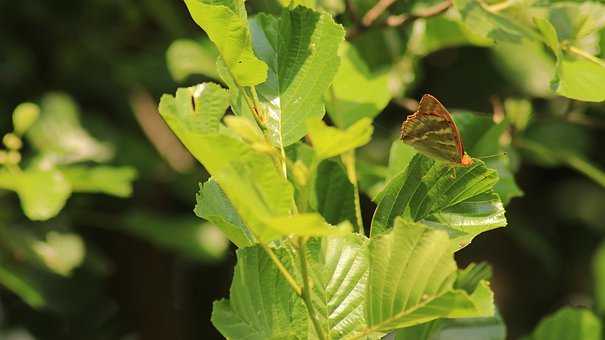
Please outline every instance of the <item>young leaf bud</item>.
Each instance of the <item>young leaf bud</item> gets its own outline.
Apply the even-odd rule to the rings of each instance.
[[[8,133],[4,135],[3,140],[3,144],[10,150],[17,150],[21,149],[22,145],[21,137],[20,139],[16,134],[12,133]]]
[[[15,133],[20,136],[27,132],[36,121],[38,118],[40,110],[37,104],[30,103],[25,102],[19,105],[14,109],[13,114],[13,124]]]

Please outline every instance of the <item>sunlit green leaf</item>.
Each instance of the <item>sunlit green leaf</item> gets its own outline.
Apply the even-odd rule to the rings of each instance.
[[[81,192],[104,193],[121,197],[127,197],[131,195],[132,191],[132,183],[136,176],[136,169],[129,167],[121,167],[99,166],[92,167],[78,166],[69,166],[61,169],[61,171],[71,186],[73,192]]]
[[[372,221],[372,235],[377,235],[391,228],[397,216],[404,216],[416,221],[424,221],[430,223],[438,223],[439,227],[448,230],[450,236],[460,242],[466,243],[472,239],[477,233],[505,225],[504,210],[497,195],[493,195],[491,190],[498,180],[497,174],[493,169],[488,169],[482,161],[475,159],[471,166],[456,168],[456,178],[452,177],[452,169],[445,165],[418,154],[413,159],[406,169],[393,178],[375,200],[379,203]]]
[[[239,247],[243,247],[251,245],[255,243],[254,238],[246,228],[237,212],[216,182],[210,178],[208,181],[200,185],[200,190],[196,197],[197,203],[194,210],[197,215],[213,223],[221,229],[231,241]]]
[[[601,322],[592,312],[586,309],[566,307],[543,319],[531,335],[524,340],[564,340],[571,339],[594,340],[598,340],[602,339],[601,334]]]
[[[347,128],[360,119],[364,117],[372,118],[379,114],[390,100],[390,94],[388,90],[388,73],[384,71],[376,74],[371,72],[365,62],[359,55],[354,47],[347,43],[342,43],[339,49],[339,54],[341,57],[341,61],[338,71],[330,88],[325,95],[326,103],[326,109],[335,125],[341,128]]]
[[[557,94],[571,98],[585,101],[600,102],[605,100],[605,60],[595,61],[567,54],[563,54],[557,66],[557,76],[553,81],[552,86]]]
[[[268,119],[267,125],[270,132],[269,136],[273,144],[287,146],[294,143],[306,134],[306,120],[310,117],[322,118],[325,111],[322,98],[338,70],[339,61],[337,50],[344,37],[344,30],[340,25],[336,24],[330,14],[317,12],[303,7],[297,7],[293,10],[285,11],[278,17],[260,14],[250,21],[253,38],[254,50],[259,57],[269,65],[267,81],[257,87],[258,93]]]
[[[216,60],[218,56],[218,51],[207,38],[199,41],[184,39],[180,39],[173,42],[169,47],[166,54],[168,68],[173,78],[178,81],[183,81],[191,75],[201,75],[218,80],[220,79],[216,68]]]
[[[469,291],[464,289],[470,287],[455,287],[457,269],[450,246],[451,241],[446,232],[429,228],[423,225],[397,218],[391,231],[378,236],[370,240],[370,269],[368,285],[367,312],[368,324],[372,329],[388,331],[392,329],[412,326],[440,318],[475,317],[487,317],[494,315],[493,295],[487,282],[481,280]]]
[[[312,145],[318,159],[325,159],[336,156],[345,152],[362,146],[369,142],[373,131],[372,122],[370,118],[362,118],[345,130],[341,130],[333,127],[327,126],[322,120],[309,120],[307,124]]]
[[[244,0],[186,0],[185,2],[193,19],[207,34],[218,50],[231,75],[239,86],[250,86],[259,84],[267,79],[267,64],[257,58],[252,50],[251,36],[248,26]]]
[[[369,255],[367,245],[367,238],[358,234],[351,234],[343,237],[327,237],[322,239],[309,247],[311,261],[311,277],[314,283],[313,290],[313,300],[315,307],[318,312],[320,324],[324,332],[329,339],[342,339],[359,333],[365,324],[365,296],[369,267]]]

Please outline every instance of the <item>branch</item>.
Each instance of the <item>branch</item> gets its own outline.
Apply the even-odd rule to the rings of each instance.
[[[421,12],[417,13],[405,14],[389,16],[385,22],[387,26],[392,27],[399,26],[407,21],[414,20],[421,18],[427,18],[438,15],[444,12],[452,6],[453,4],[452,0],[446,0]]]
[[[379,0],[364,16],[362,19],[362,24],[366,27],[367,27],[371,26],[374,21],[391,5],[396,1],[394,0]]]

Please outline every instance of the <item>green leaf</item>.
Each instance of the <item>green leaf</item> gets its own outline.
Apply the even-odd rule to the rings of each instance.
[[[39,117],[40,109],[36,104],[30,103],[21,103],[14,109],[12,119],[15,133],[20,136],[27,132],[30,128],[36,121]]]
[[[600,315],[605,315],[605,243],[602,242],[597,249],[594,256],[592,264],[592,270],[594,278],[594,287],[596,307],[597,310]]]
[[[341,62],[331,87],[325,94],[326,106],[327,111],[335,125],[341,128],[347,128],[360,119],[364,117],[372,118],[378,115],[388,103],[390,99],[390,94],[388,88],[388,72],[384,72],[372,73],[365,62],[359,55],[354,47],[345,41],[340,47],[338,52],[341,58]]]
[[[325,218],[328,223],[335,224],[339,223],[343,221],[355,222],[356,219],[355,214],[354,187],[348,178],[346,170],[342,164],[336,161],[326,160],[319,164],[315,178],[314,190],[314,194],[311,198],[311,205],[314,210],[318,212]]]
[[[252,50],[251,34],[248,26],[244,0],[185,0],[188,9],[195,22],[207,33],[209,38],[216,46],[231,75],[238,86],[252,86],[261,83],[267,79],[267,64],[257,58]]]
[[[329,339],[341,339],[358,334],[365,325],[365,297],[369,268],[369,255],[367,245],[368,238],[358,234],[350,234],[343,237],[326,237],[312,243],[308,243],[311,261],[311,277],[314,283],[312,299],[323,331]]]
[[[217,80],[221,79],[220,78],[216,69],[216,60],[219,55],[217,50],[207,38],[199,41],[185,39],[180,39],[174,41],[169,47],[166,54],[168,68],[173,78],[177,81],[182,82],[189,76],[199,74]]]
[[[367,314],[369,330],[388,331],[397,328],[408,327],[444,317],[454,318],[463,317],[485,317],[494,315],[493,296],[486,281],[480,281],[472,292],[454,286],[457,274],[456,266],[450,246],[451,241],[446,232],[432,229],[424,225],[397,218],[393,230],[371,239],[369,247],[370,251],[370,270],[368,283]]]
[[[189,216],[182,216],[168,217],[153,213],[143,212],[136,212],[127,216],[123,224],[125,231],[135,235],[155,245],[194,260],[206,262],[214,262],[222,260],[225,256],[229,246],[228,241],[223,233],[215,226],[211,224],[202,222],[197,218]]]
[[[395,340],[502,340],[506,339],[506,329],[503,321],[499,315],[495,315],[497,316],[486,318],[442,319],[419,325],[402,329],[395,332]]]
[[[287,146],[296,142],[307,133],[305,121],[310,117],[321,118],[325,114],[322,98],[338,70],[339,60],[337,53],[338,47],[343,40],[344,34],[343,28],[334,22],[333,18],[327,13],[321,13],[302,7],[296,7],[295,9],[283,11],[281,16],[277,17],[261,14],[250,20],[254,49],[258,56],[269,65],[268,80],[256,88],[268,120],[267,125],[271,142],[277,146]]]
[[[73,192],[104,193],[120,197],[129,197],[132,193],[132,183],[137,174],[135,169],[131,167],[121,167],[99,166],[94,167],[76,166],[69,166],[61,169],[61,171],[71,186]]]
[[[456,178],[452,178],[450,166],[432,160],[418,153],[412,160],[408,167],[390,181],[376,199],[378,205],[373,217],[371,233],[377,235],[391,228],[397,216],[404,216],[416,221],[424,221],[432,225],[436,228],[445,228],[457,242],[467,244],[477,233],[505,225],[504,210],[499,199],[491,190],[498,180],[497,173],[493,169],[488,169],[482,161],[475,159],[471,166],[456,168]]]
[[[543,319],[531,335],[526,340],[563,340],[571,339],[594,340],[598,340],[602,339],[601,334],[601,322],[592,312],[586,309],[566,307],[561,309],[554,314]]]
[[[167,121],[171,128],[175,130],[173,126],[184,125],[184,128],[195,133],[216,133],[219,129],[220,122],[229,104],[227,91],[216,84],[212,83],[203,83],[198,85],[186,88],[179,88],[176,93],[175,97],[166,95],[162,96],[159,106],[160,113],[167,120],[178,120],[178,123],[171,123],[171,121]],[[176,131],[177,137],[180,132]]]
[[[307,122],[309,133],[313,148],[315,150],[316,156],[319,160],[330,158],[364,145],[370,141],[373,130],[371,119],[366,117],[359,120],[345,130],[341,130],[333,127],[327,126],[323,121],[318,119],[314,120],[312,119]]]
[[[100,142],[95,139],[82,128],[79,118],[79,110],[74,101],[66,95],[55,93],[44,96],[41,101],[40,116],[36,122],[27,133],[27,137],[34,147],[44,154],[46,161],[52,164],[64,164],[85,161],[103,162],[113,157],[113,149],[108,145]]]
[[[45,171],[31,168],[17,172],[10,172],[6,170],[0,170],[0,188],[16,191],[20,199],[22,208],[26,216],[32,220],[46,220],[57,215],[64,205],[71,194],[71,187],[69,182],[61,172],[55,169]]]
[[[255,243],[254,237],[250,233],[245,226],[237,212],[216,182],[211,178],[202,185],[200,182],[200,190],[196,196],[197,203],[194,210],[196,215],[211,222],[220,228],[230,240],[240,248],[249,246]]]
[[[264,221],[267,227],[283,235],[319,236],[334,235],[346,235],[350,233],[352,229],[351,225],[347,220],[334,227],[326,223],[322,216],[316,213],[303,213],[300,214],[269,218]]]
[[[213,324],[226,338],[235,339],[264,340],[269,339],[306,339],[309,326],[305,307],[302,300],[293,291],[270,258],[260,246],[237,249],[237,264],[235,268],[233,281],[230,290],[230,300],[215,301],[211,320]],[[273,249],[279,260],[292,272],[292,260],[289,253],[283,248]]]
[[[559,43],[557,32],[554,26],[546,19],[538,17],[534,17],[534,22],[539,30],[541,32],[545,42],[551,49],[555,54],[555,55],[559,55],[561,53],[561,49]]]
[[[390,149],[386,180],[387,182],[389,181],[398,174],[405,170],[417,152],[414,148],[402,142],[402,141],[398,139],[393,142]]]
[[[557,74],[551,85],[557,94],[579,100],[595,102],[600,102],[605,100],[605,61],[599,59],[591,60],[564,53],[559,60],[557,67]]]
[[[484,3],[477,0],[454,0],[454,5],[461,15],[464,22],[469,29],[482,37],[490,39],[496,42],[520,43],[526,39],[540,40],[540,36],[530,28],[510,17],[490,11],[484,7]]]

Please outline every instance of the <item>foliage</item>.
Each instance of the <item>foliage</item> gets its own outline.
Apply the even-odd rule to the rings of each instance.
[[[599,152],[605,95],[605,6],[596,2],[456,0],[451,1],[283,0],[187,0],[181,5],[152,0],[108,3],[95,0],[85,6],[18,5],[15,17],[29,19],[29,25],[3,17],[7,27],[7,61],[0,68],[8,83],[2,103],[15,114],[0,118],[7,125],[0,162],[0,283],[3,287],[1,338],[120,338],[126,336],[186,337],[179,327],[192,327],[191,337],[204,337],[200,311],[210,305],[197,298],[216,299],[232,270],[223,266],[206,267],[223,259],[232,241],[238,255],[228,297],[214,303],[211,322],[225,338],[290,339],[499,339],[510,337],[584,339],[600,338],[605,284],[603,246],[593,256],[594,281],[584,278],[589,257],[603,234],[604,173]],[[473,165],[454,168],[435,162],[397,140],[396,134],[404,115],[424,92],[434,93],[451,110]],[[532,322],[563,302],[588,308],[564,308],[543,320],[531,333]],[[42,95],[49,88],[65,88],[87,108],[84,116],[70,96],[54,93]],[[157,114],[155,98],[175,85],[169,76],[182,85],[174,94],[161,97]],[[29,30],[46,19],[44,40]],[[494,264],[494,278],[488,265],[468,263],[486,257]],[[23,46],[20,36],[33,36],[31,51]],[[200,283],[192,271],[212,270]],[[78,37],[66,39],[63,35],[77,26]],[[160,313],[149,306],[166,299]],[[27,98],[42,98],[36,103],[17,104]],[[192,198],[198,188],[195,207],[191,216]],[[484,234],[511,223],[512,228]],[[142,140],[139,125],[151,143]],[[197,293],[185,295],[191,285]]]

